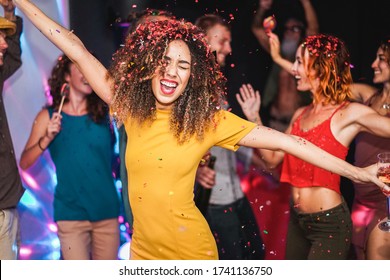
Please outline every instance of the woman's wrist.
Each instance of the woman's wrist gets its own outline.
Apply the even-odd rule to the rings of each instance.
[[[250,118],[248,118],[248,120],[259,125],[262,125],[261,119],[259,115],[256,115]]]
[[[49,141],[45,141],[45,139],[49,139],[46,135],[41,137],[40,137],[37,144],[41,151],[45,151],[47,148],[49,143],[47,142]]]

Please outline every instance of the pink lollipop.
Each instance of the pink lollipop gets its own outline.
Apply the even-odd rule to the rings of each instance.
[[[274,15],[270,16],[264,19],[263,24],[263,28],[264,28],[266,33],[268,33],[274,30],[276,26],[276,20]]]
[[[61,88],[60,94],[62,97],[58,112],[59,113],[61,113],[64,101],[67,96],[68,96],[69,92],[69,87],[68,83],[64,83]]]

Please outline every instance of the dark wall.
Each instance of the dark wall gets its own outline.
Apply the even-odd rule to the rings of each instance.
[[[115,22],[121,19],[126,18],[131,10],[141,10],[145,8],[148,1],[114,0],[69,0],[70,27],[81,39],[89,50],[94,52],[104,65],[108,66],[111,60],[111,56],[116,49],[115,26]]]

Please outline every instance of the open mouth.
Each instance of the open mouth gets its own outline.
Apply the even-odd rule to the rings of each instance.
[[[177,87],[179,85],[175,82],[168,81],[164,80],[161,80],[160,83],[161,91],[166,95],[172,95]]]

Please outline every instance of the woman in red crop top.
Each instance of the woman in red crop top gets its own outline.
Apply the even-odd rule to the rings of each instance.
[[[297,90],[302,91],[311,90],[313,103],[306,107],[299,108],[294,115],[286,133],[298,136],[315,144],[324,150],[344,160],[350,144],[358,133],[365,132],[384,137],[390,137],[390,119],[380,115],[370,107],[357,103],[350,103],[352,78],[350,70],[349,55],[344,43],[336,37],[322,34],[307,37],[297,50],[296,59],[290,70],[297,82]],[[271,168],[283,162],[281,181],[290,183],[292,187],[292,196],[289,226],[288,230],[286,254],[286,259],[346,259],[351,245],[352,225],[350,214],[347,206],[340,192],[340,176],[312,165],[284,152],[261,149],[261,155]],[[260,95],[249,86],[242,87],[237,98],[247,118],[261,124],[259,113]],[[274,53],[278,53],[279,43],[278,38],[271,32],[270,41]]]

